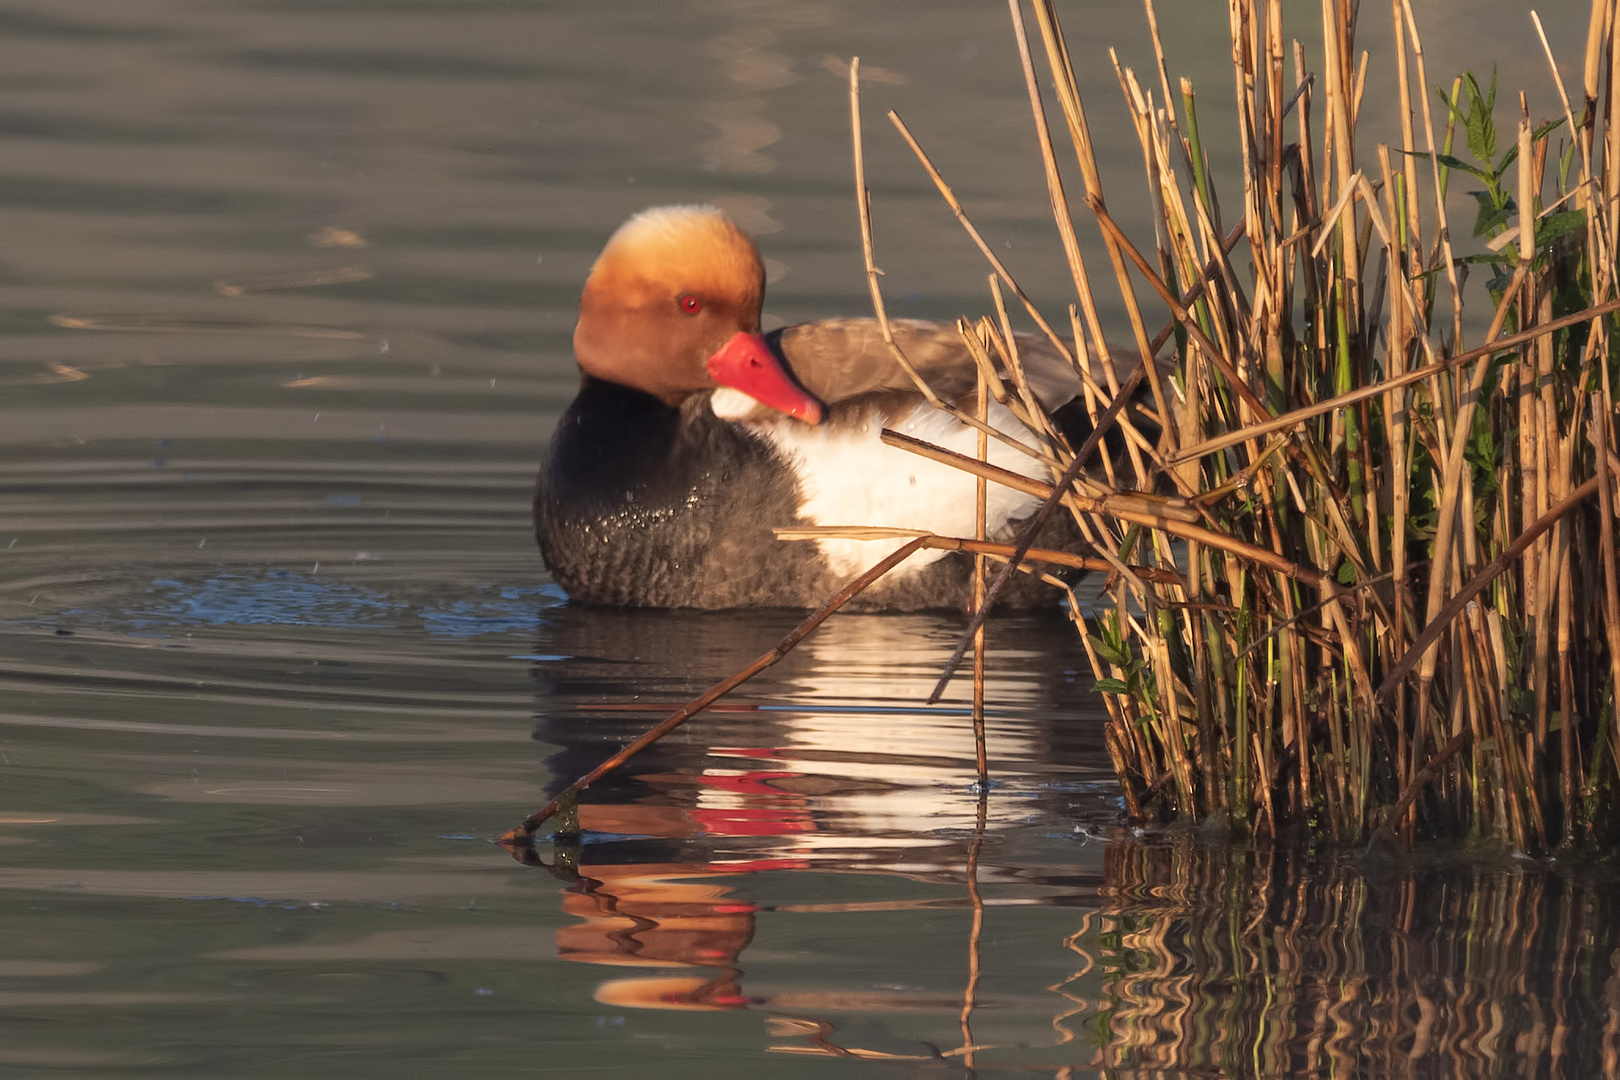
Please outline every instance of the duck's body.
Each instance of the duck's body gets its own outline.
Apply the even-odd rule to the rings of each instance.
[[[574,342],[584,375],[581,390],[560,421],[535,497],[538,543],[553,578],[577,601],[626,607],[817,607],[850,578],[899,545],[896,540],[779,541],[772,529],[801,525],[888,526],[971,536],[976,503],[974,477],[879,442],[884,426],[971,454],[978,435],[927,404],[892,358],[871,319],[830,320],[758,335],[762,276],[752,242],[712,208],[672,208],[640,214],[615,235],[588,280]],[[859,608],[913,610],[961,606],[972,563],[934,550],[916,554],[863,595]],[[939,397],[960,402],[973,394],[977,369],[955,330],[904,321],[893,324],[900,345]],[[1063,406],[1078,393],[1079,380],[1055,354],[1032,343],[1028,364],[1036,392],[1047,406]],[[1008,540],[1036,508],[1036,498],[992,484],[987,505],[988,536]],[[1038,460],[992,440],[990,461],[1027,475],[1050,479]],[[1050,587],[1024,578],[1005,600],[1016,607],[1051,601]],[[1011,435],[1028,438],[1011,414],[992,402],[991,422]],[[1043,543],[1070,547],[1073,527],[1058,520]]]

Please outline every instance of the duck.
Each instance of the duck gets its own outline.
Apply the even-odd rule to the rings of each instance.
[[[969,455],[976,453],[977,432],[930,404],[893,357],[874,318],[834,318],[761,332],[766,272],[757,244],[719,208],[699,205],[653,207],[633,216],[613,233],[585,279],[572,343],[580,374],[580,390],[559,420],[534,492],[534,530],[546,569],[574,603],[620,607],[677,608],[813,608],[904,541],[893,539],[778,540],[774,529],[807,526],[882,526],[972,537],[976,510],[975,477],[881,442],[884,427]],[[895,612],[962,608],[973,562],[962,554],[924,549],[915,553],[855,599],[852,609]],[[889,320],[892,337],[938,397],[971,408],[978,369],[957,328],[916,320]],[[1018,343],[1034,395],[1075,446],[1090,433],[1078,373],[1049,342],[1021,333]],[[1029,494],[991,483],[986,504],[987,537],[1010,541],[1040,504]],[[987,459],[994,465],[1049,482],[1052,471],[1038,459],[992,439]],[[1018,575],[1000,602],[1010,608],[1052,605],[1060,592],[1028,575]],[[1039,543],[1076,550],[1082,546],[1069,514],[1053,514]],[[988,423],[1031,446],[1034,439],[1007,407],[990,401]]]

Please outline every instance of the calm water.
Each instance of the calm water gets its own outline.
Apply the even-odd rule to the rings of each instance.
[[[774,644],[792,616],[586,612],[570,607],[543,574],[528,529],[528,490],[551,425],[575,385],[568,343],[579,282],[606,233],[644,205],[713,199],[758,233],[774,275],[767,317],[775,322],[866,310],[849,179],[842,59],[862,55],[878,241],[892,313],[943,318],[986,310],[979,259],[880,116],[900,110],[1033,296],[1060,312],[1066,275],[1052,239],[1004,8],[995,3],[726,0],[689,4],[548,5],[521,0],[12,0],[0,6],[0,979],[0,1074],[93,1075],[1121,1076],[1620,1074],[1619,892],[1612,882],[1517,864],[1433,861],[1417,867],[1224,846],[1195,834],[1143,837],[1122,829],[1085,661],[1060,617],[1004,621],[992,629],[992,790],[979,799],[960,693],[933,710],[920,705],[959,627],[954,617],[837,618],[789,659],[595,789],[581,812],[586,842],[556,870],[519,864],[489,841],[666,711]],[[1133,5],[1093,0],[1066,8],[1117,210],[1137,221],[1135,163],[1106,46],[1145,71],[1150,55]],[[1538,114],[1554,100],[1519,4],[1424,3],[1432,77],[1499,62],[1504,87],[1529,87]],[[1161,3],[1172,68],[1196,77],[1212,124],[1229,86],[1222,5]],[[1571,73],[1585,19],[1572,2],[1542,16]],[[1388,17],[1365,4],[1364,45],[1381,49]],[[1312,34],[1318,6],[1292,2],[1297,34]],[[1387,96],[1375,55],[1368,114]]]

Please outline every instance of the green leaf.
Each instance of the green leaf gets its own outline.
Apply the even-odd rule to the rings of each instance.
[[[1469,173],[1487,184],[1492,183],[1497,179],[1496,175],[1448,154],[1436,154],[1435,158],[1442,164],[1448,167]]]
[[[1098,693],[1127,694],[1131,692],[1128,684],[1120,680],[1112,678],[1104,678],[1096,681],[1094,688]]]
[[[1487,143],[1487,136],[1485,122],[1482,113],[1471,108],[1465,119],[1465,130],[1466,142],[1470,151],[1476,159],[1488,160],[1491,155],[1486,149]]]
[[[1122,667],[1128,667],[1132,661],[1130,655],[1120,648],[1095,635],[1090,635],[1089,639],[1094,650],[1100,658],[1115,666]]]
[[[1535,232],[1535,244],[1538,249],[1555,240],[1585,227],[1586,221],[1584,210],[1573,210],[1553,213],[1537,221]]]
[[[1496,151],[1496,130],[1493,113],[1497,90],[1496,73],[1494,67],[1488,96],[1481,93],[1478,82],[1471,72],[1464,76],[1469,102],[1465,126],[1469,149],[1477,160],[1488,163],[1494,158]]]
[[[1477,204],[1477,214],[1473,232],[1474,237],[1485,235],[1507,223],[1511,216],[1512,200],[1508,200],[1507,205],[1497,207],[1495,199],[1490,192],[1480,191],[1470,191]]]
[[[1536,128],[1532,134],[1532,141],[1539,141],[1554,130],[1564,125],[1565,120],[1562,118],[1543,123],[1540,127]]]
[[[1355,571],[1353,565],[1346,559],[1340,566],[1336,575],[1338,582],[1342,585],[1349,586],[1354,584],[1355,580]]]

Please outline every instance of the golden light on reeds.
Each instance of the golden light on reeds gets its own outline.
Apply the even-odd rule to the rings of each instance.
[[[900,117],[890,118],[989,263],[996,317],[960,323],[964,340],[1039,438],[1064,504],[1110,571],[1103,608],[1082,629],[1111,716],[1105,737],[1133,816],[1143,820],[1222,818],[1269,835],[1306,828],[1340,839],[1483,835],[1527,851],[1616,835],[1620,596],[1614,542],[1620,458],[1615,456],[1620,168],[1619,0],[1593,0],[1579,114],[1546,50],[1561,108],[1549,121],[1533,122],[1522,97],[1513,137],[1498,140],[1489,91],[1469,74],[1434,92],[1409,0],[1390,0],[1400,130],[1366,137],[1357,130],[1369,60],[1354,51],[1357,3],[1321,0],[1322,70],[1308,72],[1299,41],[1286,48],[1280,0],[1228,0],[1242,177],[1211,175],[1190,80],[1173,85],[1148,0],[1157,69],[1145,80],[1115,61],[1150,189],[1156,247],[1144,254],[1110,214],[1078,85],[1052,0],[1033,0],[1043,75],[1018,0],[1009,0],[1054,214],[1075,290],[1065,339],[1006,270]],[[1173,374],[1144,363],[1143,410],[1117,410],[1124,454],[1064,486],[1072,454],[1027,393],[1003,292],[1075,363],[1097,422],[1137,363],[1171,341]],[[1112,341],[1098,314],[1105,277],[1086,266],[1052,128],[1066,134],[1128,323],[1129,341]],[[1449,186],[1480,183],[1474,250],[1464,250],[1446,210]],[[1489,328],[1472,342],[1464,307],[1489,302]],[[880,319],[883,307],[860,190],[869,280]],[[1059,122],[1049,122],[1040,86],[1055,86]],[[982,464],[955,462],[996,482]]]

